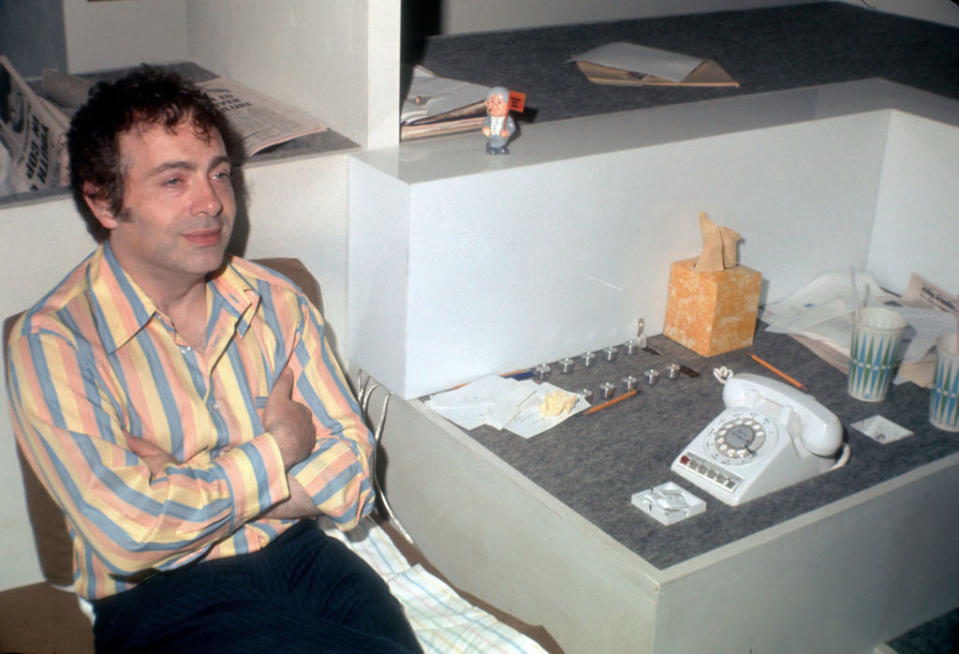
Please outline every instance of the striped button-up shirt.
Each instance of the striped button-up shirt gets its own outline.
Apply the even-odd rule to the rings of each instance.
[[[74,545],[75,590],[90,600],[121,592],[155,571],[170,570],[195,560],[224,557],[259,550],[292,525],[292,520],[256,518],[268,508],[289,497],[288,475],[307,490],[319,510],[347,530],[372,509],[373,497],[369,468],[374,444],[324,336],[323,319],[302,293],[280,275],[235,257],[207,283],[207,345],[202,352],[190,348],[177,334],[170,321],[120,267],[107,243],[85,260],[16,324],[8,352],[8,388],[16,437],[39,478],[65,513]],[[284,367],[295,373],[293,399],[311,408],[317,437],[312,453],[286,473],[276,441],[263,429],[262,416],[271,388]],[[127,444],[131,436],[151,441],[179,461],[155,476]]]

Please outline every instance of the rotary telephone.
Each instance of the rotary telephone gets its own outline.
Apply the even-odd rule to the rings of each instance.
[[[848,458],[848,446],[836,460],[842,443],[842,426],[837,417],[811,396],[783,383],[758,375],[743,373],[727,378],[723,392],[724,409],[677,457],[670,467],[673,471],[726,504],[736,506],[843,465]]]

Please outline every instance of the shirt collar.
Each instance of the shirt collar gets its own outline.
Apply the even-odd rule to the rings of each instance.
[[[157,312],[156,305],[124,271],[117,260],[108,242],[104,242],[94,254],[87,269],[87,276],[91,305],[101,340],[107,352],[112,353],[121,347],[146,325]]]
[[[159,313],[154,302],[121,267],[108,241],[104,242],[93,255],[87,270],[87,281],[92,309],[102,343],[108,353],[113,353],[131,339]],[[212,293],[212,314],[224,310],[238,322],[237,329],[243,334],[249,326],[249,321],[259,302],[259,295],[254,286],[237,271],[228,256],[227,264],[207,284]]]
[[[242,336],[249,327],[250,321],[260,302],[260,295],[253,281],[249,280],[234,266],[232,255],[228,255],[225,264],[218,273],[213,276],[208,283],[212,293],[214,305],[212,313],[217,312],[217,303],[220,302],[228,313],[233,316],[237,322],[237,330]]]

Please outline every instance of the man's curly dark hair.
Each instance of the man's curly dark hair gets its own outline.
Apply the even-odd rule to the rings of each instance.
[[[71,189],[76,206],[86,222],[88,230],[98,242],[106,241],[110,231],[102,226],[87,204],[84,187],[89,182],[95,190],[94,198],[108,201],[114,214],[123,219],[124,171],[119,145],[120,135],[141,124],[161,125],[171,131],[183,120],[189,117],[198,135],[211,139],[214,130],[220,134],[232,159],[237,153],[236,140],[223,115],[206,93],[179,75],[158,67],[143,65],[115,82],[100,82],[94,86],[87,101],[73,116],[68,134],[68,146]]]

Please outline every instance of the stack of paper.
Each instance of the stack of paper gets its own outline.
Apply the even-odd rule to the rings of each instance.
[[[562,390],[548,383],[537,383],[531,380],[519,381],[494,375],[489,375],[456,389],[434,395],[425,402],[427,406],[468,431],[485,424],[498,429],[506,429],[524,438],[530,438],[560,423],[567,418],[589,407],[589,403],[579,396],[569,413],[553,416],[544,415],[540,410],[548,393]]]
[[[847,370],[853,324],[852,319],[857,300],[863,305],[890,306],[910,323],[905,333],[900,369],[894,383],[909,381],[925,386],[931,383],[934,359],[931,351],[938,337],[955,329],[955,313],[949,311],[949,305],[940,305],[928,298],[948,296],[919,276],[913,275],[907,290],[901,297],[885,292],[869,274],[859,273],[855,275],[857,288],[854,295],[849,274],[836,272],[823,274],[782,301],[766,305],[760,318],[768,324],[768,331],[796,335],[819,356],[839,369]]]
[[[401,141],[432,135],[449,134],[480,129],[486,115],[485,100],[488,87],[464,81],[438,76],[422,66],[416,66],[413,70],[411,84],[401,107]]]

